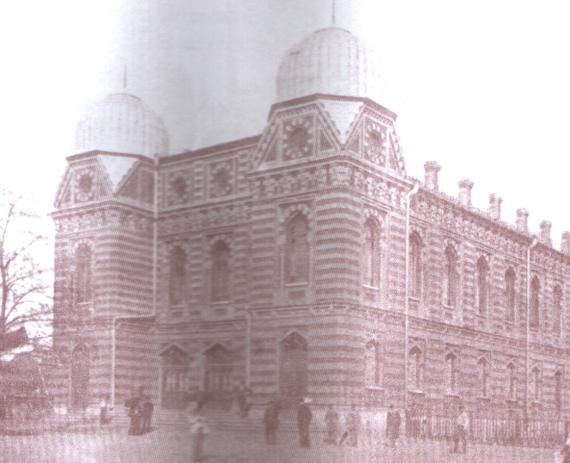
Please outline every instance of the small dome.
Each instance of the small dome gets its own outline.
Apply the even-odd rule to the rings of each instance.
[[[289,51],[280,64],[277,80],[277,94],[278,102],[317,93],[361,97],[377,98],[378,72],[378,66],[376,55],[368,49],[349,31],[335,27],[331,27],[314,32]]]
[[[156,154],[163,155],[168,154],[169,137],[165,126],[161,118],[139,98],[133,95],[125,93],[115,93],[108,96],[92,106],[78,124],[76,130],[76,139],[75,148],[77,153],[97,150],[151,156]]]

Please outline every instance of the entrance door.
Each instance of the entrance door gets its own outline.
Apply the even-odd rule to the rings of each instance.
[[[173,345],[161,354],[162,368],[162,391],[161,404],[163,408],[172,409],[181,409],[185,407],[188,401],[189,385],[189,377],[188,354]]]
[[[306,396],[308,387],[308,370],[307,359],[308,345],[306,339],[298,333],[292,333],[280,342],[280,357],[279,388],[282,399],[285,404],[293,405],[299,402],[302,397]]]
[[[232,391],[231,375],[233,364],[230,352],[224,347],[218,344],[205,351],[205,391],[219,393]]]
[[[84,410],[88,407],[89,401],[89,353],[87,347],[82,345],[75,348],[72,353],[71,366],[71,405],[73,410]]]

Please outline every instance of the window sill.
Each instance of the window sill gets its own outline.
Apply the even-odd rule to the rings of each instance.
[[[292,288],[305,287],[309,285],[309,283],[307,282],[293,282],[291,283],[285,283],[285,287],[288,288]]]
[[[364,387],[366,388],[365,389],[369,391],[380,392],[384,391],[384,388],[380,386],[368,385]]]
[[[365,284],[362,285],[365,289],[370,290],[379,291],[380,288],[377,286],[372,286]]]
[[[448,391],[443,395],[447,398],[452,399],[460,399],[460,397],[458,393],[456,392]]]
[[[425,394],[425,392],[420,390],[411,389],[407,391],[409,392],[407,393],[420,396],[424,396]]]

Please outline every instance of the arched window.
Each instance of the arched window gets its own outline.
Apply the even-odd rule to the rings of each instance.
[[[375,287],[379,287],[380,277],[380,268],[381,264],[380,253],[380,228],[377,221],[370,217],[365,224],[364,235],[363,264],[363,283],[368,286]]]
[[[445,251],[445,263],[444,286],[444,300],[446,305],[450,307],[456,307],[457,303],[457,295],[459,275],[458,274],[458,256],[453,246],[449,245]]]
[[[557,371],[554,376],[555,382],[555,391],[554,396],[555,406],[558,413],[562,410],[562,373],[559,371]]]
[[[415,298],[421,298],[422,292],[423,275],[422,252],[422,241],[420,237],[417,233],[413,233],[410,237],[409,250],[410,255],[409,258],[409,273],[410,295]]]
[[[285,264],[285,282],[291,284],[308,282],[309,274],[310,251],[308,235],[309,228],[307,219],[303,214],[298,213],[290,219],[286,226]]]
[[[514,271],[510,266],[505,273],[505,317],[507,321],[514,321],[515,308],[516,292],[516,276]]]
[[[510,363],[507,365],[508,383],[508,396],[509,400],[516,400],[516,372],[514,364]]]
[[[182,305],[185,301],[185,291],[186,269],[186,254],[183,248],[179,246],[175,246],[170,252],[169,261],[169,303],[171,306]]]
[[[370,387],[380,387],[381,385],[382,362],[381,355],[381,345],[376,341],[371,341],[366,344],[365,353],[365,384]]]
[[[447,392],[451,394],[457,393],[457,358],[454,354],[450,353],[445,357],[446,365],[446,374]]]
[[[529,387],[529,392],[531,400],[540,401],[541,395],[541,374],[539,369],[536,367],[532,369]]]
[[[211,252],[212,269],[211,280],[211,300],[215,302],[229,301],[230,297],[230,250],[227,244],[223,241],[217,241],[213,246]]]
[[[540,282],[537,277],[533,277],[531,283],[530,306],[530,318],[529,322],[531,327],[535,327],[535,328],[539,326],[539,316],[540,294]]]
[[[93,293],[92,282],[92,255],[90,247],[86,244],[82,244],[77,249],[75,255],[74,289],[75,299],[76,303],[92,302]]]
[[[409,353],[409,377],[408,381],[411,389],[417,391],[421,391],[422,383],[422,354],[421,350],[417,347],[413,347]]]
[[[482,358],[478,362],[479,388],[480,386],[480,397],[487,397],[488,367],[486,359]]]
[[[488,282],[489,267],[485,257],[480,257],[477,262],[477,304],[478,310],[480,315],[485,315],[487,311],[488,301],[488,291],[489,293]]]
[[[560,286],[556,285],[553,291],[553,330],[555,334],[559,335],[561,331],[562,302],[562,290]]]

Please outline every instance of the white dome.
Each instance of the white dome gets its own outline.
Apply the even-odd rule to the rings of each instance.
[[[331,27],[314,32],[289,51],[280,64],[277,80],[277,95],[278,101],[283,101],[317,93],[348,96],[365,97],[377,99],[377,87],[379,83],[377,58],[375,54],[364,46],[355,36],[348,31],[335,27]]]
[[[108,96],[91,107],[77,125],[75,149],[77,153],[97,150],[151,156],[156,154],[163,155],[168,154],[169,136],[164,124],[159,116],[136,96],[125,93],[115,93]]]

